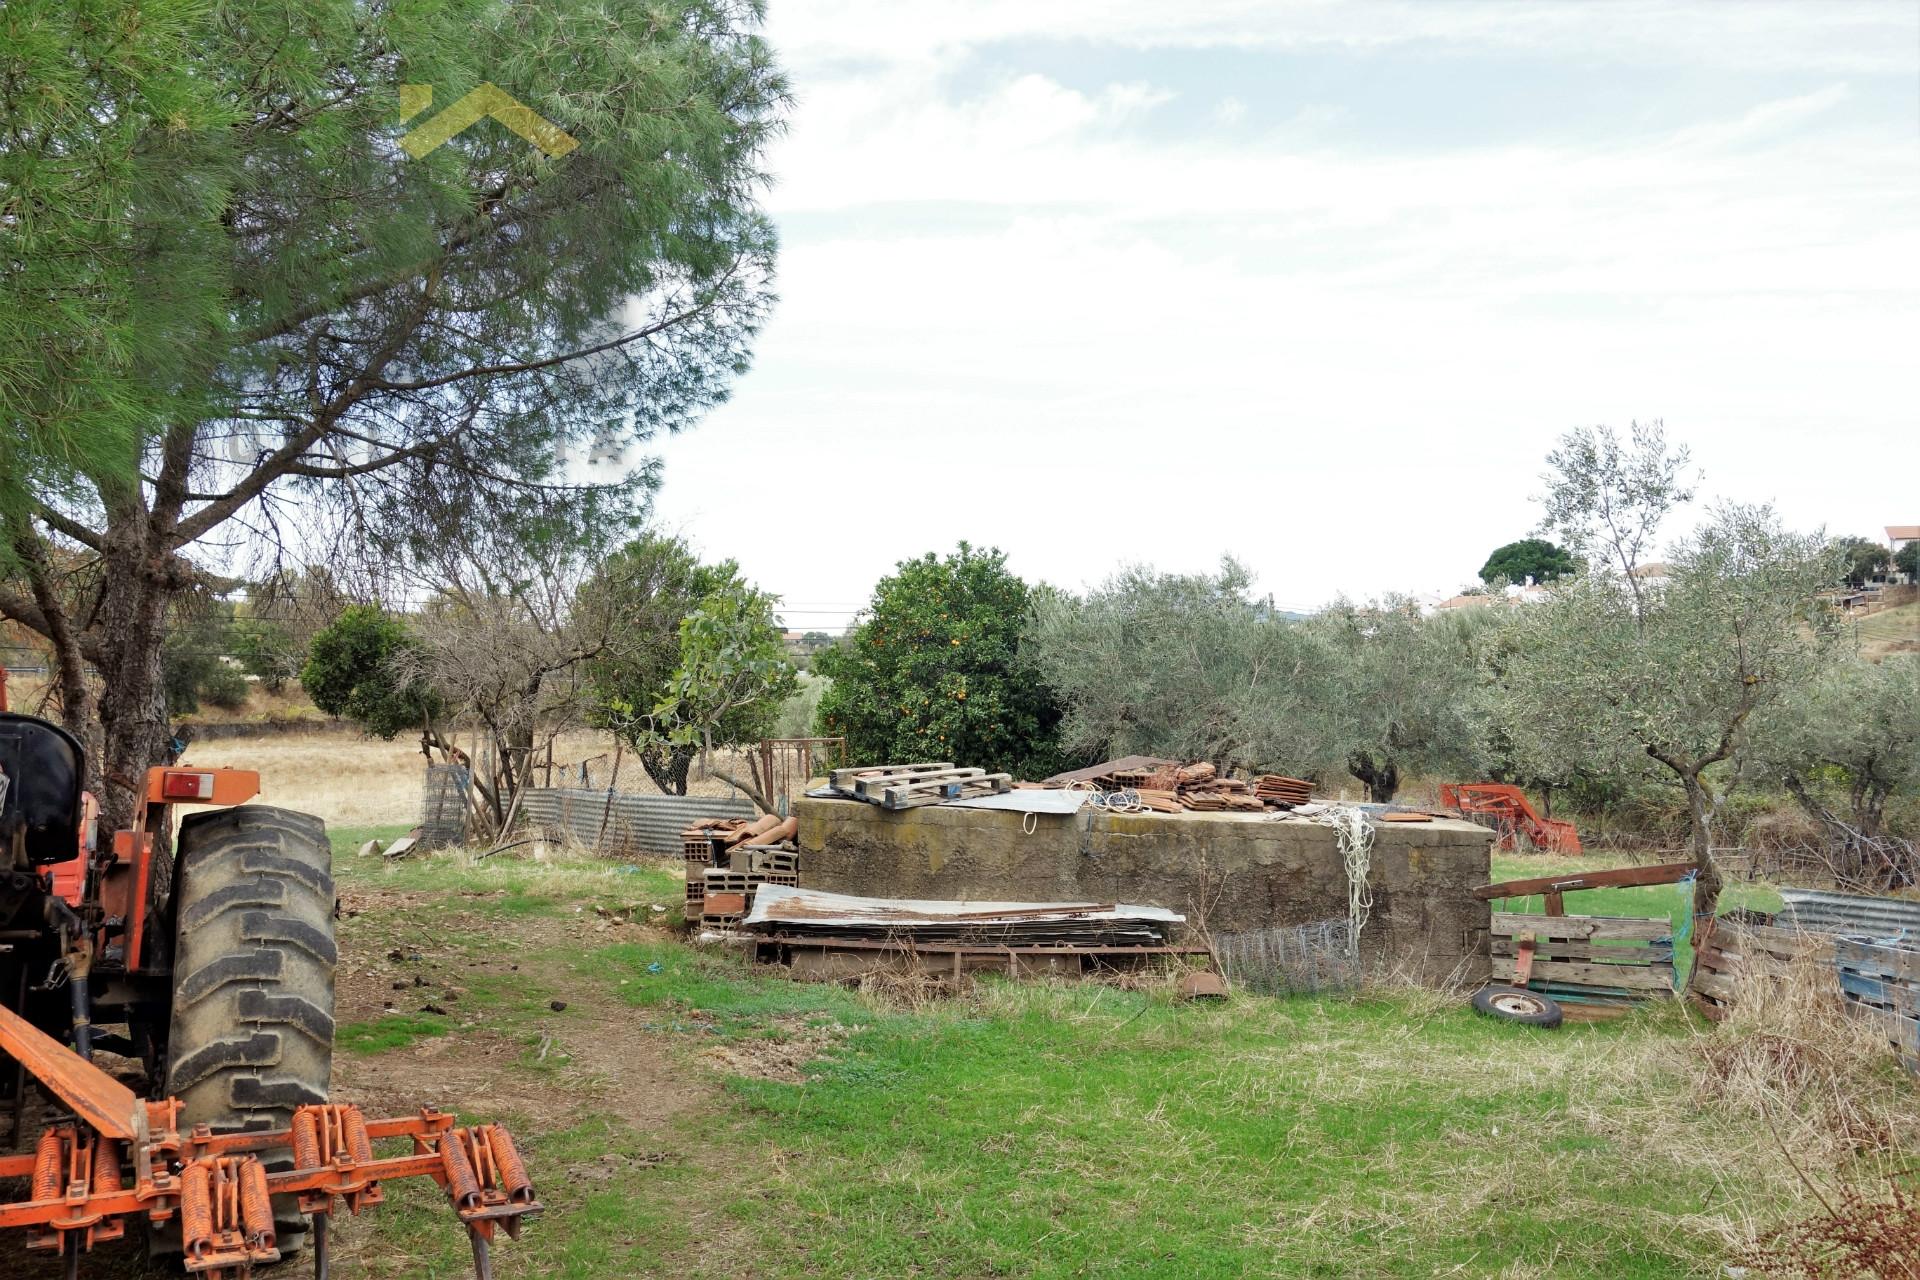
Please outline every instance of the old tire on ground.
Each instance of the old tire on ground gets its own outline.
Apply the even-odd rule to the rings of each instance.
[[[174,996],[168,1047],[166,1091],[183,1102],[182,1128],[205,1122],[216,1132],[287,1127],[295,1106],[327,1101],[331,1068],[336,963],[330,847],[320,818],[270,806],[244,806],[189,815],[181,821],[173,902],[175,919]],[[306,1226],[291,1197],[275,1197],[275,1216],[283,1252],[299,1248]],[[289,1166],[269,1161],[269,1170]]]
[[[1482,1014],[1526,1025],[1551,1028],[1561,1026],[1564,1011],[1557,1002],[1540,993],[1508,986],[1489,986],[1476,993],[1472,999],[1473,1008]]]

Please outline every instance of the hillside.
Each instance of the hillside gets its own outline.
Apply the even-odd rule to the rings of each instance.
[[[1863,656],[1878,658],[1894,652],[1920,652],[1920,602],[1898,606],[1869,615],[1854,624]]]

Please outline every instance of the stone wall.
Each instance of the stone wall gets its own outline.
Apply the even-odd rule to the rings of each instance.
[[[1332,830],[1317,824],[1224,813],[1175,816],[1110,814],[1087,808],[1072,817],[932,806],[892,813],[854,800],[803,799],[796,801],[804,885],[867,896],[994,900],[1130,902],[1172,908],[1217,935],[1347,917],[1348,881]],[[1490,880],[1490,831],[1462,821],[1380,825],[1372,857],[1373,912],[1362,938],[1361,957],[1370,973],[1394,972],[1434,984],[1455,976],[1474,982],[1486,977],[1489,904],[1472,899],[1469,890]]]

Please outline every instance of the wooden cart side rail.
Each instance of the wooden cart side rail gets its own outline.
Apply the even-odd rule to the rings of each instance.
[[[1643,867],[1627,867],[1500,882],[1477,887],[1472,892],[1474,897],[1481,900],[1555,894],[1600,888],[1642,887],[1677,883],[1696,870],[1695,864],[1689,862]]]

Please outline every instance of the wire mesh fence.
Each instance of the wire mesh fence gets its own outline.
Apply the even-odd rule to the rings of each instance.
[[[426,767],[421,821],[420,846],[430,849],[458,845],[465,840],[468,811],[466,798],[471,782],[470,770],[466,766],[454,764],[431,764]]]
[[[1360,962],[1352,953],[1352,933],[1348,921],[1335,919],[1235,934],[1215,935],[1211,944],[1225,976],[1238,987],[1261,994],[1280,995],[1346,990],[1358,987],[1363,977]]]

